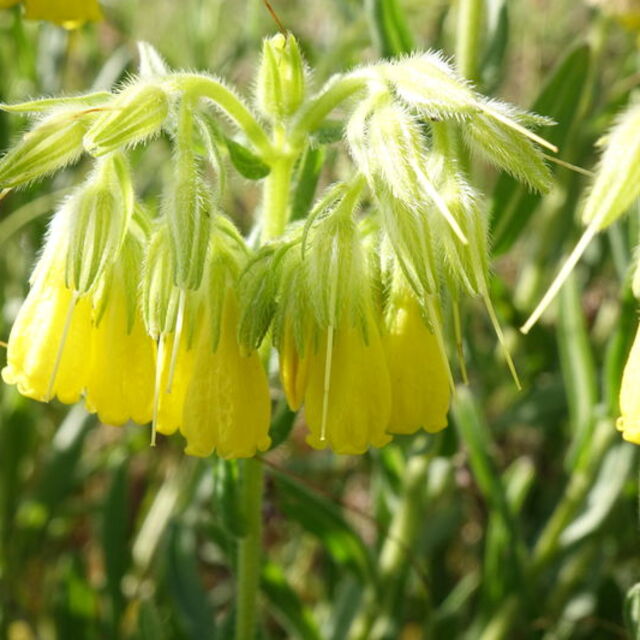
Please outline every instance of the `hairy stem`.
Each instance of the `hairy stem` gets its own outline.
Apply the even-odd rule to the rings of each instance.
[[[264,189],[261,239],[263,243],[281,235],[289,219],[290,213],[290,194],[292,174],[295,158],[284,156],[275,160],[271,166],[271,172],[265,179]]]
[[[235,640],[250,640],[254,639],[258,618],[257,600],[260,575],[261,555],[262,522],[261,511],[264,475],[262,462],[254,458],[249,458],[241,462],[240,499],[243,507],[246,526],[246,533],[238,542],[237,593],[237,600],[235,634]]]
[[[195,97],[205,98],[210,100],[230,117],[244,133],[248,139],[262,155],[268,158],[272,152],[272,147],[264,129],[249,109],[237,95],[220,82],[210,77],[194,74],[181,74],[171,81],[179,88]]]

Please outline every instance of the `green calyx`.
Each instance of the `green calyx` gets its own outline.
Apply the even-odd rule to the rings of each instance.
[[[139,82],[126,88],[104,107],[102,112],[84,137],[84,146],[91,155],[98,157],[115,150],[135,145],[159,133],[169,114],[169,98],[165,90],[160,86]]]
[[[86,183],[70,200],[66,205],[69,211],[69,247],[67,261],[67,282],[79,293],[85,293],[91,290],[108,265],[116,259],[123,243],[134,208],[134,192],[128,165],[125,158],[118,154],[112,154],[101,161]]]

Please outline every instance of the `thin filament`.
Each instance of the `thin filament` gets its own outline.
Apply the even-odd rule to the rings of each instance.
[[[444,200],[425,175],[421,172],[417,172],[417,176],[420,183],[434,203],[463,245],[467,245],[468,241],[464,233],[452,214]]]
[[[556,154],[558,151],[558,147],[549,142],[545,139],[531,131],[509,118],[485,105],[482,107],[485,112],[504,124],[509,127],[527,137],[541,146],[547,148]]]
[[[482,295],[483,300],[495,332],[502,348],[505,359],[515,384],[518,390],[522,390],[522,386],[510,352],[506,344],[505,337],[488,293],[484,292]]]
[[[551,302],[556,296],[598,230],[602,216],[596,216],[588,226],[577,244],[563,265],[561,269],[549,288],[531,315],[520,330],[523,334],[527,334],[547,308]]]
[[[154,390],[154,394],[152,418],[152,430],[150,446],[154,447],[156,446],[156,442],[157,424],[159,412],[159,405],[161,384],[164,361],[164,334],[161,334],[158,340]]]
[[[543,157],[549,161],[557,165],[568,169],[582,175],[589,177],[593,177],[595,174],[591,171],[578,166],[555,157],[548,154],[543,154]]]
[[[462,327],[459,304],[456,301],[452,303],[452,308],[454,328],[454,334],[456,346],[456,351],[462,379],[464,384],[468,384],[469,382],[468,373],[464,357],[462,333]]]
[[[436,341],[444,359],[445,363],[448,382],[452,392],[455,394],[455,385],[448,357],[447,357],[441,325],[438,312],[430,295],[425,298],[428,316],[431,323]]]
[[[68,306],[64,326],[50,379],[47,392],[47,396],[49,399],[53,397],[53,392],[57,376],[64,352],[65,347],[73,316],[73,312],[79,296],[77,292],[74,291]]]
[[[183,328],[185,301],[186,296],[184,290],[180,290],[179,303],[175,329],[173,338],[173,342],[168,377],[166,392],[167,394],[171,393],[175,372],[179,348],[181,341],[181,336]]]
[[[327,342],[323,389],[323,399],[322,416],[320,436],[320,442],[326,442],[329,398],[330,388],[333,350],[334,332],[334,325],[329,325],[327,332]]]

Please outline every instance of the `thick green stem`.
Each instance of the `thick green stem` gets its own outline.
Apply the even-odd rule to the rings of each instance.
[[[457,26],[456,49],[456,64],[461,75],[470,81],[477,81],[479,72],[480,50],[483,32],[483,26],[485,14],[484,0],[459,0]]]
[[[262,230],[261,239],[263,243],[281,235],[289,219],[290,213],[290,193],[293,168],[295,159],[288,156],[284,156],[275,160],[271,166],[271,172],[265,179],[263,198]]]
[[[332,110],[355,93],[365,88],[367,84],[367,76],[360,74],[352,74],[344,76],[340,76],[329,82],[325,89],[301,110],[290,132],[290,139],[296,146],[309,133],[317,129]]]
[[[238,545],[237,588],[237,598],[235,640],[252,640],[255,636],[258,620],[257,605],[261,566],[262,544],[262,501],[264,474],[262,462],[254,458],[241,461],[241,475],[240,498],[246,525],[246,535],[241,538]],[[265,180],[263,189],[262,243],[282,235],[288,220],[290,204],[289,200],[293,167],[296,159],[294,155],[280,155],[272,162],[271,171]],[[278,131],[274,137],[275,148],[282,149],[286,147],[284,131]]]
[[[250,640],[254,638],[258,619],[257,602],[261,563],[261,554],[262,522],[261,511],[263,487],[263,466],[261,461],[253,458],[241,461],[241,475],[240,498],[243,508],[246,527],[246,534],[240,540],[238,544],[237,597],[235,640]]]

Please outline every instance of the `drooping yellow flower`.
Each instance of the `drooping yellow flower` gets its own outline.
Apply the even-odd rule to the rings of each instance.
[[[96,412],[103,423],[120,425],[132,420],[140,424],[151,422],[154,387],[154,372],[155,344],[145,331],[144,325],[137,309],[130,327],[128,304],[124,283],[120,278],[112,278],[105,309],[102,317],[98,318],[91,335],[91,363],[86,392],[86,407],[91,412]]]
[[[184,419],[180,429],[187,441],[186,454],[198,456],[207,456],[214,452],[224,458],[250,457],[270,446],[271,440],[268,434],[271,408],[268,381],[257,352],[243,353],[237,339],[239,315],[235,294],[228,292],[222,310],[219,342],[214,350],[212,334],[205,325],[201,331],[196,350],[193,375],[187,390],[184,409]]]
[[[407,434],[414,433],[421,428],[430,433],[438,432],[447,426],[447,414],[451,395],[445,356],[441,350],[436,337],[429,329],[423,320],[417,300],[406,294],[397,306],[389,329],[383,340],[389,369],[392,393],[392,411],[388,429],[390,433]]]
[[[306,353],[300,354],[290,323],[284,332],[279,353],[279,366],[281,382],[288,404],[292,411],[298,411],[303,403],[309,376],[309,351],[312,345],[308,346]]]
[[[310,353],[308,382],[305,395],[306,419],[311,432],[306,441],[313,447],[319,449],[330,447],[338,454],[363,454],[370,446],[381,447],[392,439],[386,432],[391,412],[391,388],[384,350],[377,324],[370,316],[367,322],[367,341],[359,327],[352,326],[346,320],[334,330],[332,349],[327,350],[327,335],[319,341],[318,349]],[[327,367],[327,356],[331,357],[331,365]]]
[[[637,333],[624,369],[620,393],[620,407],[621,417],[618,418],[617,427],[622,433],[623,439],[640,445],[640,327]]]
[[[54,261],[49,268],[43,261],[49,261],[46,251],[35,271],[30,291],[19,312],[10,334],[7,355],[7,365],[2,372],[3,380],[9,384],[15,384],[22,395],[41,401],[48,401],[56,396],[60,401],[70,404],[78,401],[87,384],[91,350],[91,303],[87,297],[77,297],[64,283],[64,260]]]
[[[46,20],[64,26],[65,28],[72,29],[77,27],[88,21],[99,21],[103,18],[101,10],[97,0],[24,0],[25,8],[25,16],[27,19],[40,20]]]

